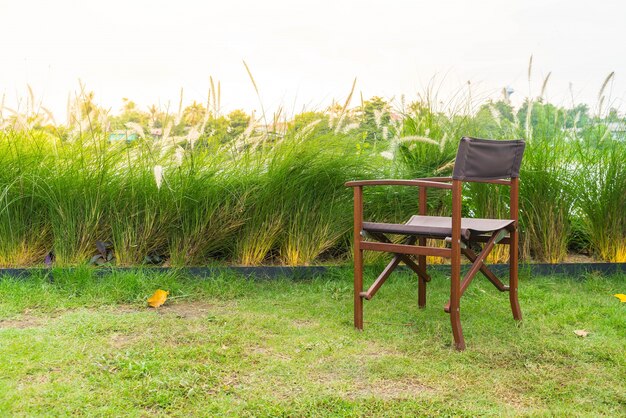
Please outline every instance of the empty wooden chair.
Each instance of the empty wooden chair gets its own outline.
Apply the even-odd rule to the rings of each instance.
[[[519,171],[525,145],[523,140],[489,140],[464,137],[460,141],[452,177],[443,177],[408,180],[367,180],[346,182],[346,186],[354,188],[354,324],[357,329],[363,329],[363,299],[370,300],[398,265],[403,262],[418,275],[418,307],[423,308],[426,303],[426,283],[431,280],[426,270],[426,255],[451,258],[451,279],[450,298],[444,309],[450,316],[456,350],[463,350],[465,346],[460,319],[460,298],[479,270],[500,292],[508,291],[514,319],[521,320],[522,316],[518,300],[518,211]],[[363,221],[363,187],[378,185],[415,186],[419,188],[419,212],[403,224],[368,222]],[[461,217],[462,195],[462,182],[479,182],[510,186],[510,219],[482,219]],[[363,250],[388,252],[393,254],[393,258],[369,289],[363,292]],[[497,243],[509,245],[509,285],[503,284],[487,266],[484,261]],[[427,216],[427,192],[429,188],[448,189],[452,191],[452,217]],[[461,281],[461,254],[473,263]],[[450,245],[445,248],[427,246],[427,239],[444,240]],[[387,234],[400,235],[405,237],[401,243],[392,243]],[[411,256],[417,256],[416,263]],[[482,248],[476,253],[475,248]]]

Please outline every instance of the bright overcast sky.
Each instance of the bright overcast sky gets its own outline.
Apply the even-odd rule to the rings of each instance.
[[[424,90],[433,76],[442,84],[440,99],[447,100],[452,92],[461,90],[469,79],[476,94],[496,96],[504,86],[512,86],[518,99],[528,94],[527,68],[530,55],[534,56],[532,94],[538,96],[544,77],[552,71],[546,97],[557,104],[570,105],[569,82],[573,84],[574,101],[595,105],[599,88],[610,71],[617,72],[611,87],[613,105],[626,111],[626,3],[621,1],[499,0],[473,1],[460,0],[402,1],[337,0],[297,1],[292,0],[150,1],[116,0],[98,1],[56,0],[52,1],[0,0],[0,96],[6,93],[6,106],[15,106],[17,98],[26,98],[29,83],[37,97],[60,118],[64,116],[68,94],[77,91],[80,78],[96,96],[96,102],[118,113],[126,96],[145,109],[151,104],[178,106],[180,88],[184,88],[184,104],[195,100],[206,102],[210,76],[221,82],[222,106],[226,111],[241,108],[249,112],[260,107],[242,60],[249,64],[267,109],[282,105],[290,112],[325,108],[334,99],[344,101],[354,78],[358,78],[356,95],[394,97],[404,94],[409,102]]]

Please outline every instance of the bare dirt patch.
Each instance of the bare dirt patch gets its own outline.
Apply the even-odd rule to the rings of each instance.
[[[144,313],[155,310],[146,306],[134,305],[106,305],[99,307],[84,307],[73,309],[63,309],[58,311],[34,314],[30,309],[25,310],[22,314],[16,317],[8,319],[0,319],[0,329],[25,329],[39,327],[47,325],[53,320],[58,319],[66,314],[83,312],[88,313],[107,312],[120,315]],[[189,302],[180,302],[166,303],[155,311],[159,314],[178,318],[189,319],[196,319],[203,318],[213,313],[222,313],[226,310],[227,306],[217,305],[201,301],[191,301]]]
[[[120,349],[125,348],[133,344],[141,339],[141,337],[136,335],[132,335],[119,333],[114,333],[109,336],[108,341],[112,348],[116,349]]]
[[[258,345],[253,346],[249,348],[249,353],[259,356],[269,358],[273,360],[288,361],[292,360],[291,356],[284,353],[279,352],[272,348],[262,346]]]
[[[363,345],[359,353],[359,358],[361,362],[366,361],[373,359],[383,358],[388,357],[400,357],[404,356],[404,354],[392,347],[385,346],[371,341],[367,341],[363,343]]]
[[[10,319],[0,320],[0,329],[25,329],[39,327],[45,325],[45,318],[36,317],[34,316],[22,315],[21,317],[14,319]]]
[[[412,398],[425,392],[432,392],[433,388],[427,386],[422,384],[416,379],[387,380],[369,381],[364,379],[360,379],[355,382],[354,388],[344,394],[350,399],[363,398],[368,398],[372,397],[387,400],[407,399]]]
[[[221,307],[200,301],[196,301],[192,302],[185,302],[168,304],[161,306],[158,310],[159,314],[174,316],[178,318],[192,319],[196,319],[205,317],[209,314],[222,310],[223,307]]]
[[[304,329],[308,328],[317,327],[319,326],[319,323],[315,321],[309,320],[308,320],[297,319],[292,321],[293,326],[297,329]]]

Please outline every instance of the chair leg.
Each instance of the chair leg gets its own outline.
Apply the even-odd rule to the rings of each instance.
[[[361,294],[363,289],[363,251],[355,247],[354,258],[354,326],[359,330],[363,330],[363,298]]]
[[[461,196],[462,187],[458,180],[453,180],[452,197],[452,225],[451,248],[451,262],[450,315],[453,334],[456,349],[460,351],[465,350],[465,343],[461,327],[460,316],[461,280]]]
[[[425,308],[426,304],[426,288],[427,282],[420,274],[418,282],[418,308]],[[423,271],[426,271],[426,256],[418,256],[418,264]],[[426,241],[424,238],[420,238],[419,245],[424,246],[426,245]]]
[[[460,320],[460,313],[457,307],[457,309],[450,312],[450,316],[453,334],[454,339],[455,343],[455,347],[458,351],[462,351],[466,348]]]
[[[460,299],[461,295],[460,288],[460,262],[456,266],[455,263],[452,264],[451,281],[450,316],[453,335],[456,349],[460,351],[465,350],[465,343],[460,320]]]
[[[509,297],[513,316],[515,320],[523,320],[518,298],[518,259],[519,255],[518,244],[518,235],[517,230],[510,233],[510,251],[509,264],[510,262],[509,270],[510,274],[509,291]]]
[[[425,308],[426,304],[426,289],[427,283],[422,277],[418,277],[418,308],[422,309]]]

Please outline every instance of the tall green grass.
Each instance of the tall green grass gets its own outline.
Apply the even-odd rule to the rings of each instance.
[[[105,243],[113,252],[112,265],[153,263],[186,266],[217,263],[301,265],[347,258],[351,255],[352,195],[343,182],[357,178],[409,178],[450,175],[459,138],[464,135],[500,139],[525,138],[527,146],[522,168],[520,194],[523,259],[557,263],[566,259],[574,241],[582,239],[595,256],[606,261],[624,261],[626,253],[626,201],[625,142],[609,130],[609,117],[582,115],[584,108],[563,109],[534,98],[517,110],[505,99],[495,102],[472,102],[470,91],[453,110],[439,110],[432,92],[373,125],[346,103],[323,112],[302,114],[289,121],[276,114],[269,126],[252,118],[247,129],[236,136],[205,129],[212,114],[207,113],[198,126],[175,125],[166,114],[160,124],[165,127],[163,137],[152,139],[136,123],[127,125],[141,137],[132,143],[109,141],[108,117],[92,105],[76,105],[71,125],[55,128],[16,124],[0,129],[0,266],[40,265],[52,250],[57,265],[82,265],[98,254],[97,242]],[[374,187],[365,189],[365,217],[374,221],[403,222],[418,209],[418,197],[416,188]],[[509,207],[507,188],[472,184],[464,190],[464,211],[467,216],[507,218]],[[433,189],[429,195],[429,214],[449,215],[450,194]],[[506,261],[506,249],[495,253],[491,261]],[[614,111],[610,119],[621,120]]]
[[[615,262],[626,262],[626,143],[613,140],[606,137],[594,146],[579,147],[578,159],[580,167],[576,180],[580,187],[579,208],[584,217],[584,226],[593,250],[601,260]]]

